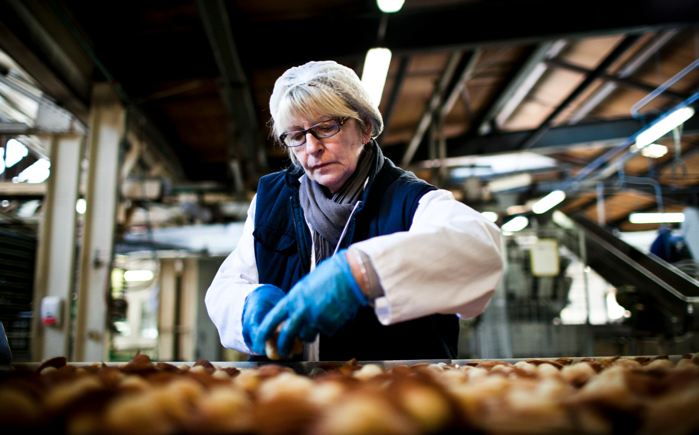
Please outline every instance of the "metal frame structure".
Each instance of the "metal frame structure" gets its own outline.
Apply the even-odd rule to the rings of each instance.
[[[633,283],[640,291],[645,292],[651,296],[659,308],[670,317],[675,317],[678,324],[685,315],[694,313],[694,309],[687,307],[699,305],[699,282],[688,276],[663,264],[655,258],[644,254],[620,240],[608,231],[582,216],[573,214],[572,218],[585,232],[586,248],[590,265],[613,284],[618,285],[621,279]]]
[[[241,175],[235,173],[241,165],[246,171],[250,179],[256,180],[260,171],[266,168],[265,148],[259,139],[257,133],[257,118],[251,90],[245,73],[241,64],[231,30],[231,25],[228,18],[229,14],[225,3],[221,0],[206,1],[202,0],[197,0],[197,6],[220,74],[221,92],[224,104],[228,111],[229,135],[231,133],[229,154],[230,166],[239,197],[244,198],[246,186],[241,185]]]

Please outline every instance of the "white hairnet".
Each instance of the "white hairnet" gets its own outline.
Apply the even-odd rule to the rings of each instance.
[[[383,120],[378,108],[373,105],[371,98],[356,73],[351,69],[332,61],[312,61],[303,65],[290,68],[276,81],[270,101],[270,112],[275,123],[279,120],[279,112],[280,103],[296,86],[307,85],[322,87],[331,91],[343,99],[362,116],[366,116],[372,126],[372,136],[377,137],[383,129]]]

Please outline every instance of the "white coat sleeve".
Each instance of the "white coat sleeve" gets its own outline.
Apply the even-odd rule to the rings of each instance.
[[[455,200],[450,191],[436,190],[426,194],[421,198],[409,231],[376,237],[354,244],[352,248],[359,249],[369,257],[377,274],[385,296],[375,299],[375,311],[380,323],[387,325],[438,313],[445,314],[456,314],[465,319],[481,314],[487,306],[502,275],[501,241],[499,228],[473,209]]]
[[[254,248],[254,220],[256,201],[256,196],[251,202],[242,235],[235,250],[228,256],[219,269],[205,296],[205,302],[208,313],[218,330],[222,345],[249,354],[253,354],[244,341],[242,333],[242,316],[244,304],[247,297],[252,291],[261,286],[258,273]]]

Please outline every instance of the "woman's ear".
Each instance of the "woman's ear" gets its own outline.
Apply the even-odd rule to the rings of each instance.
[[[372,124],[369,121],[366,117],[362,117],[363,122],[364,124],[364,128],[362,131],[362,143],[364,144],[368,143],[371,139]]]

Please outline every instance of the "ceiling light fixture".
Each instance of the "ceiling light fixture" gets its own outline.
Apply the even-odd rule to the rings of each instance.
[[[373,48],[368,51],[365,60],[362,78],[362,82],[369,93],[372,99],[373,104],[378,107],[380,103],[392,55],[391,51],[387,48]]]
[[[664,223],[680,223],[684,221],[684,214],[680,212],[674,213],[631,213],[629,216],[629,221],[634,224],[641,224]]]
[[[667,146],[659,144],[654,143],[646,146],[641,150],[641,154],[645,157],[650,158],[659,158],[665,155],[668,151]]]
[[[552,220],[557,224],[563,228],[570,229],[574,229],[575,225],[573,221],[570,218],[560,211],[557,210],[552,213]]]
[[[501,178],[493,180],[488,183],[488,188],[491,193],[504,191],[530,186],[533,180],[531,174],[526,173],[510,176]]]
[[[642,149],[651,144],[678,126],[682,124],[694,115],[695,111],[693,107],[683,107],[668,114],[654,124],[649,128],[638,135],[635,144],[638,149]]]
[[[560,190],[555,190],[550,193],[535,203],[532,207],[532,211],[537,214],[542,214],[559,204],[564,200],[566,196],[564,191]]]
[[[517,216],[511,220],[506,223],[502,225],[501,229],[505,232],[516,232],[521,230],[527,227],[529,223],[529,219],[524,216]]]
[[[404,4],[404,0],[377,0],[377,4],[380,10],[385,13],[394,13],[400,10]]]

